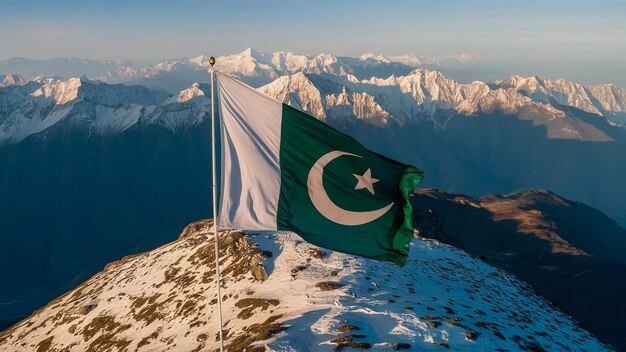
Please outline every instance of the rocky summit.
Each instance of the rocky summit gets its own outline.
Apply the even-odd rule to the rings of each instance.
[[[225,343],[227,351],[321,351],[367,349],[373,350],[546,351],[576,350],[593,351],[610,350],[568,316],[534,293],[530,287],[502,271],[460,250],[431,240],[414,239],[407,265],[400,267],[333,252],[310,245],[292,233],[246,233],[234,230],[222,230],[220,234],[220,256]],[[99,273],[0,334],[0,351],[213,351],[219,348],[212,220],[204,220],[187,225],[178,240],[149,252],[124,258],[108,265]]]

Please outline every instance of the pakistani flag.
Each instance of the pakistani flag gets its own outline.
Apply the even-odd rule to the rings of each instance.
[[[333,250],[403,265],[406,261],[413,232],[411,208],[408,198],[409,194],[423,178],[423,172],[370,151],[354,140],[313,117],[269,97],[242,83],[218,72],[222,157],[219,226],[256,230],[286,230],[295,232],[310,243]]]

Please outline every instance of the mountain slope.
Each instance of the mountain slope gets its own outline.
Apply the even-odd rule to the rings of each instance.
[[[572,349],[601,351],[608,349],[542,299],[534,295],[527,286],[475,258],[451,247],[421,240],[414,240],[409,263],[403,268],[319,249],[304,242],[296,235],[287,233],[247,235],[236,231],[223,231],[220,236],[223,280],[222,285],[226,345],[228,350],[321,351],[354,347],[378,350],[454,350],[475,351],[504,349],[509,350],[559,351]],[[81,351],[97,351],[106,349],[153,350],[212,350],[217,349],[213,243],[210,239],[210,221],[201,221],[187,226],[179,240],[150,252],[126,258],[110,264],[101,272],[16,325],[0,334],[0,348],[9,351],[27,349]]]
[[[0,147],[0,259],[0,275],[5,280],[0,291],[0,329],[5,328],[7,323],[23,317],[96,273],[107,263],[122,256],[149,250],[173,240],[178,230],[190,221],[210,214],[210,187],[210,123],[205,119],[200,125],[172,130],[157,124],[138,125],[114,135],[86,134],[84,130],[71,128],[61,123],[46,132],[30,136],[21,142]]]
[[[548,188],[569,198],[582,201],[600,209],[626,225],[626,214],[618,194],[626,194],[626,183],[613,176],[626,172],[626,156],[623,152],[626,144],[626,131],[602,116],[588,113],[577,108],[544,102],[537,102],[513,89],[490,87],[481,83],[461,84],[438,73],[419,69],[407,76],[360,81],[350,76],[338,77],[296,74],[282,77],[258,90],[312,114],[360,141],[369,148],[408,164],[417,165],[427,171],[426,186],[475,195],[494,193],[508,193],[524,189]],[[342,90],[353,96],[360,95],[369,97],[371,102],[363,115],[380,116],[372,119],[358,118],[356,103],[339,104]]]
[[[535,76],[526,78],[518,76],[513,76],[504,80],[496,81],[495,85],[499,87],[514,89],[523,94],[528,96],[535,101],[546,102],[554,101],[558,104],[565,106],[572,106],[587,112],[603,116],[615,124],[622,126],[626,126],[626,90],[611,84],[591,86],[584,86],[578,83],[568,81],[564,79],[552,80],[543,77]]]
[[[27,80],[22,77],[21,75],[13,74],[3,75],[5,74],[0,74],[0,87],[4,87],[12,85],[23,85],[27,83]]]
[[[420,230],[420,235],[454,245],[483,258],[493,265],[514,274],[530,284],[542,295],[574,316],[588,329],[604,340],[622,350],[626,350],[626,340],[623,335],[626,325],[626,280],[623,274],[626,269],[626,230],[602,213],[581,203],[568,200],[548,191],[524,192],[506,195],[493,195],[475,198],[433,190],[418,190],[411,199],[416,209],[415,224]]]
[[[491,113],[499,113],[518,116],[523,119],[531,120],[536,125],[546,126],[550,138],[600,141],[602,142],[613,141],[613,137],[605,130],[611,128],[610,121],[601,118],[591,123],[579,118],[573,113],[559,106],[553,106],[547,101],[536,101],[514,89],[504,88],[491,88],[483,82],[475,82],[468,84],[459,83],[438,72],[418,69],[405,76],[392,76],[386,79],[375,78],[360,81],[353,76],[340,77],[334,76],[297,73],[289,76],[284,76],[258,89],[262,92],[322,119],[331,114],[340,118],[355,117],[361,119],[367,116],[373,124],[384,125],[390,120],[398,122],[413,124],[426,121],[432,123],[435,128],[445,129],[452,118],[461,114],[468,117]],[[341,93],[345,96],[347,92],[351,100],[337,98]]]
[[[4,114],[0,114],[0,144],[18,142],[29,136],[44,131],[63,121],[66,129],[74,129],[83,130],[85,134],[95,133],[108,135],[117,134],[131,127],[155,105],[168,96],[163,92],[153,91],[141,86],[110,85],[81,78],[72,78],[67,80],[47,79],[29,84],[38,88],[18,96],[14,95],[7,99],[6,105],[7,109]],[[15,91],[15,86],[6,88]],[[26,86],[21,90],[30,88]]]

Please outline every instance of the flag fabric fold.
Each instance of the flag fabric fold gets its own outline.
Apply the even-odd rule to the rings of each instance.
[[[221,192],[218,219],[220,227],[254,230],[280,230],[293,231],[310,243],[333,250],[403,265],[406,261],[413,233],[412,212],[409,195],[423,177],[422,171],[368,150],[355,140],[311,116],[306,114],[261,93],[237,80],[218,72],[217,76],[219,95],[221,146]]]

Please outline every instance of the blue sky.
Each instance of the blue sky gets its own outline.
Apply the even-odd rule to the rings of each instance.
[[[85,58],[134,59],[157,59],[211,54],[216,55],[234,53],[250,47],[265,51],[282,50],[313,54],[328,52],[344,55],[358,55],[368,52],[390,54],[415,53],[421,55],[443,55],[467,53],[502,62],[549,62],[553,65],[561,62],[578,67],[601,64],[607,67],[620,67],[626,58],[626,0],[569,1],[441,0],[422,1],[320,0],[232,0],[228,1],[194,0],[54,0],[0,0],[0,60],[18,56],[42,58],[73,56]]]

